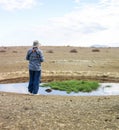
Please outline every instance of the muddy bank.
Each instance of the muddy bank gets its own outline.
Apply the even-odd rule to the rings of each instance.
[[[104,82],[113,82],[118,83],[119,82],[119,78],[118,77],[114,77],[100,76],[74,76],[60,75],[61,76],[55,75],[57,76],[54,75],[52,76],[43,76],[41,82],[47,82],[56,81],[69,80],[73,79],[82,80],[93,80],[98,81],[103,83]],[[6,79],[8,78],[1,80],[0,79],[0,83],[21,83],[28,82],[29,78],[30,77],[16,77],[18,78],[14,78]]]

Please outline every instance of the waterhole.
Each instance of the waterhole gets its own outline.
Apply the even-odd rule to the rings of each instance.
[[[64,96],[62,95],[67,96],[97,96],[112,95],[119,95],[119,83],[100,83],[100,87],[96,90],[91,92],[80,92],[76,93],[74,92],[69,93],[69,94],[64,91],[55,90],[51,90],[50,87],[39,87],[39,89],[38,94],[41,95],[59,95]],[[22,94],[28,94],[28,83],[14,83],[10,84],[0,84],[0,91],[3,92],[12,92]],[[50,91],[47,91],[48,90]]]

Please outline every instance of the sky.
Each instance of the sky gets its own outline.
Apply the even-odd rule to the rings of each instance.
[[[119,47],[119,0],[0,0],[0,46],[31,46],[34,40],[39,40],[40,44],[46,46],[57,46],[83,46],[102,45],[106,46]]]

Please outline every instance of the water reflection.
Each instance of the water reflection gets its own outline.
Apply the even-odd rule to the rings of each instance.
[[[40,86],[39,91],[38,93],[42,95],[58,95],[73,96],[96,96],[111,95],[119,95],[119,83],[100,83],[100,87],[95,91],[93,91],[89,93],[85,92],[86,93],[82,92],[77,93],[71,92],[73,93],[68,94],[64,91],[52,90],[52,92],[48,93],[45,91],[47,88],[41,87]],[[21,93],[28,94],[28,87],[27,89],[28,83],[15,83],[13,84],[0,84],[0,91],[5,92],[10,92]]]

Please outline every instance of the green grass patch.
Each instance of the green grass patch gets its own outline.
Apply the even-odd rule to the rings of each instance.
[[[74,92],[78,93],[79,91],[84,92],[90,92],[97,89],[99,87],[99,83],[95,81],[90,81],[76,80],[69,80],[65,81],[55,81],[48,83],[44,83],[46,84],[41,85],[41,87],[49,87],[55,90],[66,91],[68,93]]]

